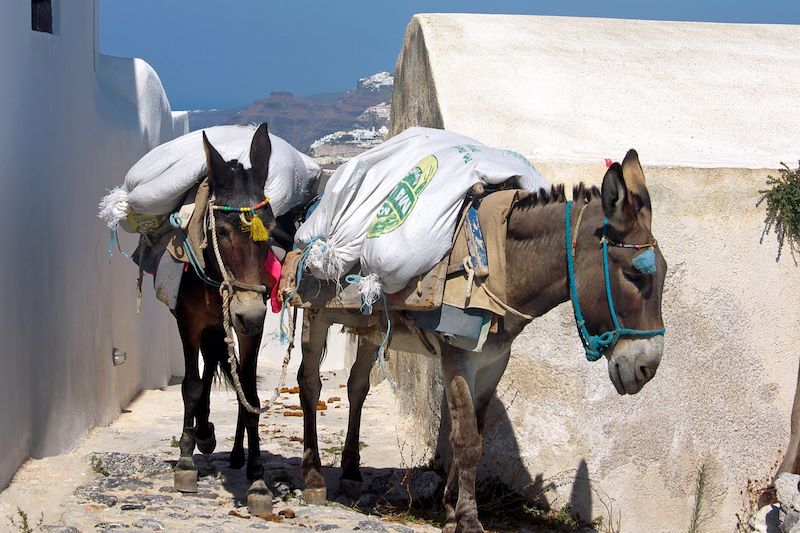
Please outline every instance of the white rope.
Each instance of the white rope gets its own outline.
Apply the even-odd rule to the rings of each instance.
[[[362,306],[367,314],[372,314],[373,305],[383,296],[383,287],[379,277],[375,272],[361,278],[358,282],[357,289],[362,301]]]
[[[105,221],[109,228],[114,229],[120,221],[126,218],[130,211],[130,207],[128,203],[128,192],[124,188],[120,186],[109,191],[107,195],[102,198],[98,207],[98,216]]]

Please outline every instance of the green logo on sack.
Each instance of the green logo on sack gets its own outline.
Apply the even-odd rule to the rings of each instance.
[[[393,231],[402,225],[415,206],[419,196],[431,180],[438,169],[438,161],[435,156],[430,155],[418,163],[397,185],[382,203],[374,219],[368,228],[367,238],[375,238]]]

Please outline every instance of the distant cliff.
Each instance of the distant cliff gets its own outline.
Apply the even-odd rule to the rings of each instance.
[[[242,107],[222,110],[190,111],[189,116],[189,128],[195,130],[215,125],[260,123],[265,121],[269,123],[270,131],[288,141],[300,151],[307,152],[314,141],[334,132],[360,127],[377,129],[384,125],[380,105],[390,102],[393,83],[392,74],[381,72],[372,76],[360,79],[355,88],[343,93],[330,93],[299,97],[288,92],[274,91],[267,97]],[[376,106],[380,108],[371,110]]]

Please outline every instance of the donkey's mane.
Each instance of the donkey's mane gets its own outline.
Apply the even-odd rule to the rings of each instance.
[[[517,205],[518,208],[527,209],[556,202],[561,203],[566,202],[565,186],[563,184],[554,185],[548,190],[541,187],[538,192],[532,193],[520,199]],[[588,203],[594,198],[601,198],[601,191],[595,186],[588,186],[582,182],[573,187],[573,192],[572,196],[575,201],[582,201]]]

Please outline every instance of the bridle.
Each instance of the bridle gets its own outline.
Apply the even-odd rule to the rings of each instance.
[[[236,353],[233,329],[231,325],[231,318],[230,305],[232,296],[235,290],[249,291],[264,294],[269,291],[266,285],[245,283],[235,279],[227,270],[219,248],[214,211],[240,212],[241,231],[250,233],[252,240],[264,241],[268,240],[269,236],[255,211],[269,203],[269,198],[253,206],[243,207],[234,207],[215,204],[213,195],[208,202],[207,216],[212,246],[223,280],[219,285],[219,290],[222,300],[223,327],[225,334],[224,340],[228,350],[228,361],[231,371],[231,377],[240,404],[248,411],[255,414],[260,414],[268,410],[269,406],[265,407],[253,406],[246,397],[241,384],[238,370],[239,364]],[[249,212],[251,217],[248,221],[246,216]],[[258,233],[263,230],[266,235]]]
[[[615,345],[620,337],[653,337],[665,334],[665,328],[653,330],[641,330],[626,328],[620,324],[614,305],[611,289],[608,260],[608,246],[637,249],[646,249],[650,251],[656,246],[656,242],[640,244],[617,243],[607,238],[608,220],[604,217],[601,243],[605,286],[608,305],[614,328],[598,335],[591,335],[587,329],[580,305],[574,269],[575,243],[583,214],[587,204],[585,204],[579,213],[574,234],[571,228],[571,201],[567,201],[565,212],[565,240],[567,259],[568,281],[570,293],[576,324],[588,361],[596,361],[602,357],[606,349]]]
[[[207,216],[212,246],[223,281],[219,285],[220,292],[226,289],[231,292],[236,289],[261,293],[267,293],[269,289],[263,284],[250,284],[235,279],[230,273],[224,263],[219,247],[214,211],[229,212],[238,212],[241,224],[241,230],[250,234],[254,241],[263,241],[268,240],[269,236],[264,229],[265,237],[257,233],[261,231],[257,226],[264,227],[263,223],[256,213],[256,210],[269,205],[269,197],[254,206],[240,207],[234,207],[223,205],[216,205],[213,195],[208,202]],[[247,221],[246,214],[250,214],[251,218]]]

